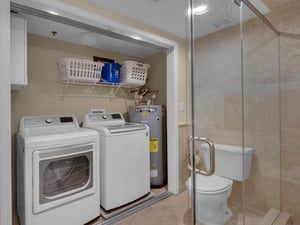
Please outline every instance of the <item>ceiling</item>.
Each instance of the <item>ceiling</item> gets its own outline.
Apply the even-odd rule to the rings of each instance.
[[[118,0],[87,0],[91,3],[102,8],[104,8],[135,20],[163,31],[174,35],[178,37],[185,38],[185,0],[126,0],[122,1]]]
[[[124,1],[116,0],[89,0],[87,1],[97,6],[122,15],[150,26],[183,39],[186,37],[186,16],[187,12],[185,2],[185,0],[128,0]],[[198,37],[239,23],[239,11],[237,6],[234,2],[234,0],[194,0],[194,7],[205,4],[209,9],[207,13],[199,16],[194,16],[195,28],[195,36]],[[254,4],[257,9],[264,14],[270,12],[262,0],[251,0],[252,4]],[[244,21],[249,20],[255,16],[246,10],[243,16]]]
[[[87,0],[87,4],[118,14],[147,25],[159,30],[183,39],[186,37],[186,16],[187,12],[185,4],[185,0],[128,0],[124,1],[116,0]],[[115,39],[94,33],[89,33],[84,30],[33,16],[24,14],[28,21],[28,32],[62,40],[66,40],[73,43],[82,44],[107,50],[122,53],[133,56],[143,58],[158,52],[159,50],[150,47]],[[194,0],[194,7],[203,4],[207,4],[209,9],[207,13],[199,16],[194,16],[194,36],[199,37],[214,32],[239,23],[239,10],[233,0]],[[264,14],[269,13],[271,9],[285,6],[282,0],[249,0],[258,10]],[[243,20],[246,21],[256,16],[248,10],[243,10]],[[297,2],[300,0],[286,0],[284,2]],[[57,31],[55,38],[50,31]]]
[[[27,29],[29,33],[35,34],[46,37],[53,38],[70,42],[76,44],[80,44],[101,49],[109,51],[121,53],[132,56],[142,58],[152,55],[160,51],[153,48],[117,39],[94,33],[81,29],[61,23],[30,15],[22,13],[22,16],[26,18],[27,22]],[[57,32],[55,36],[51,33],[54,31]]]

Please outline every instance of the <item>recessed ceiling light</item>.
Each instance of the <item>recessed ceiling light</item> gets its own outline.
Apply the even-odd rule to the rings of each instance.
[[[193,14],[196,15],[200,15],[204,14],[208,12],[208,6],[206,5],[200,5],[200,6],[193,8]]]
[[[136,35],[133,35],[130,37],[136,40],[141,40],[141,37],[140,37]]]
[[[49,13],[53,15],[60,15],[58,13],[52,10],[48,10],[48,14]]]

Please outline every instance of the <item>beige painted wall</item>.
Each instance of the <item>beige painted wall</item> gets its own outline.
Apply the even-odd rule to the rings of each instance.
[[[190,176],[190,172],[187,168],[187,152],[188,150],[187,137],[189,137],[191,133],[191,128],[189,124],[180,124],[179,127],[179,190],[182,191],[186,190],[186,182],[189,176]]]
[[[151,89],[149,89],[149,93],[145,96],[145,99],[153,99],[153,104],[160,105],[166,105],[167,100],[166,95],[166,54],[164,53],[159,53],[148,57],[145,57],[142,61],[150,65],[154,65],[156,66],[151,68],[151,72],[147,78],[147,85],[145,85]],[[154,96],[155,94],[155,98],[151,98]]]
[[[14,224],[18,224],[16,217],[16,171],[15,136],[18,129],[18,123],[20,118],[24,116],[43,115],[48,115],[73,114],[77,116],[79,122],[82,122],[84,116],[92,108],[103,108],[107,111],[121,112],[127,117],[127,106],[134,103],[134,95],[130,93],[130,90],[124,89],[113,89],[108,87],[89,85],[69,85],[67,86],[61,82],[60,77],[56,63],[60,58],[66,57],[70,57],[86,59],[92,59],[93,56],[99,56],[113,59],[117,62],[121,62],[125,60],[147,61],[152,66],[149,71],[149,75],[155,84],[162,79],[165,80],[165,58],[164,54],[155,55],[146,59],[142,59],[125,55],[79,45],[69,43],[62,41],[30,34],[28,34],[28,86],[18,91],[12,93],[12,149],[13,191],[13,196]],[[165,90],[162,86],[157,88],[163,97],[165,95]],[[160,103],[165,104],[165,96]]]

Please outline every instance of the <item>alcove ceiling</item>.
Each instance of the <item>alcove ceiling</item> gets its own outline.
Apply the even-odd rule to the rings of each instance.
[[[35,16],[24,13],[19,13],[22,17],[26,18],[27,22],[27,29],[29,33],[60,40],[66,41],[71,43],[84,45],[101,49],[114,52],[120,53],[132,56],[142,58],[149,56],[159,52],[158,50],[147,46],[134,43],[110,37],[92,32],[76,27],[53,21]]]

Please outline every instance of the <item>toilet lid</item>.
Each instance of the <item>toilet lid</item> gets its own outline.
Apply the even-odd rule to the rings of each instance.
[[[223,177],[218,176],[214,175],[210,176],[205,176],[198,174],[196,174],[196,186],[197,192],[202,193],[213,193],[220,192],[226,190],[232,186],[232,181]],[[191,177],[189,177],[188,182],[188,188],[191,189]]]

